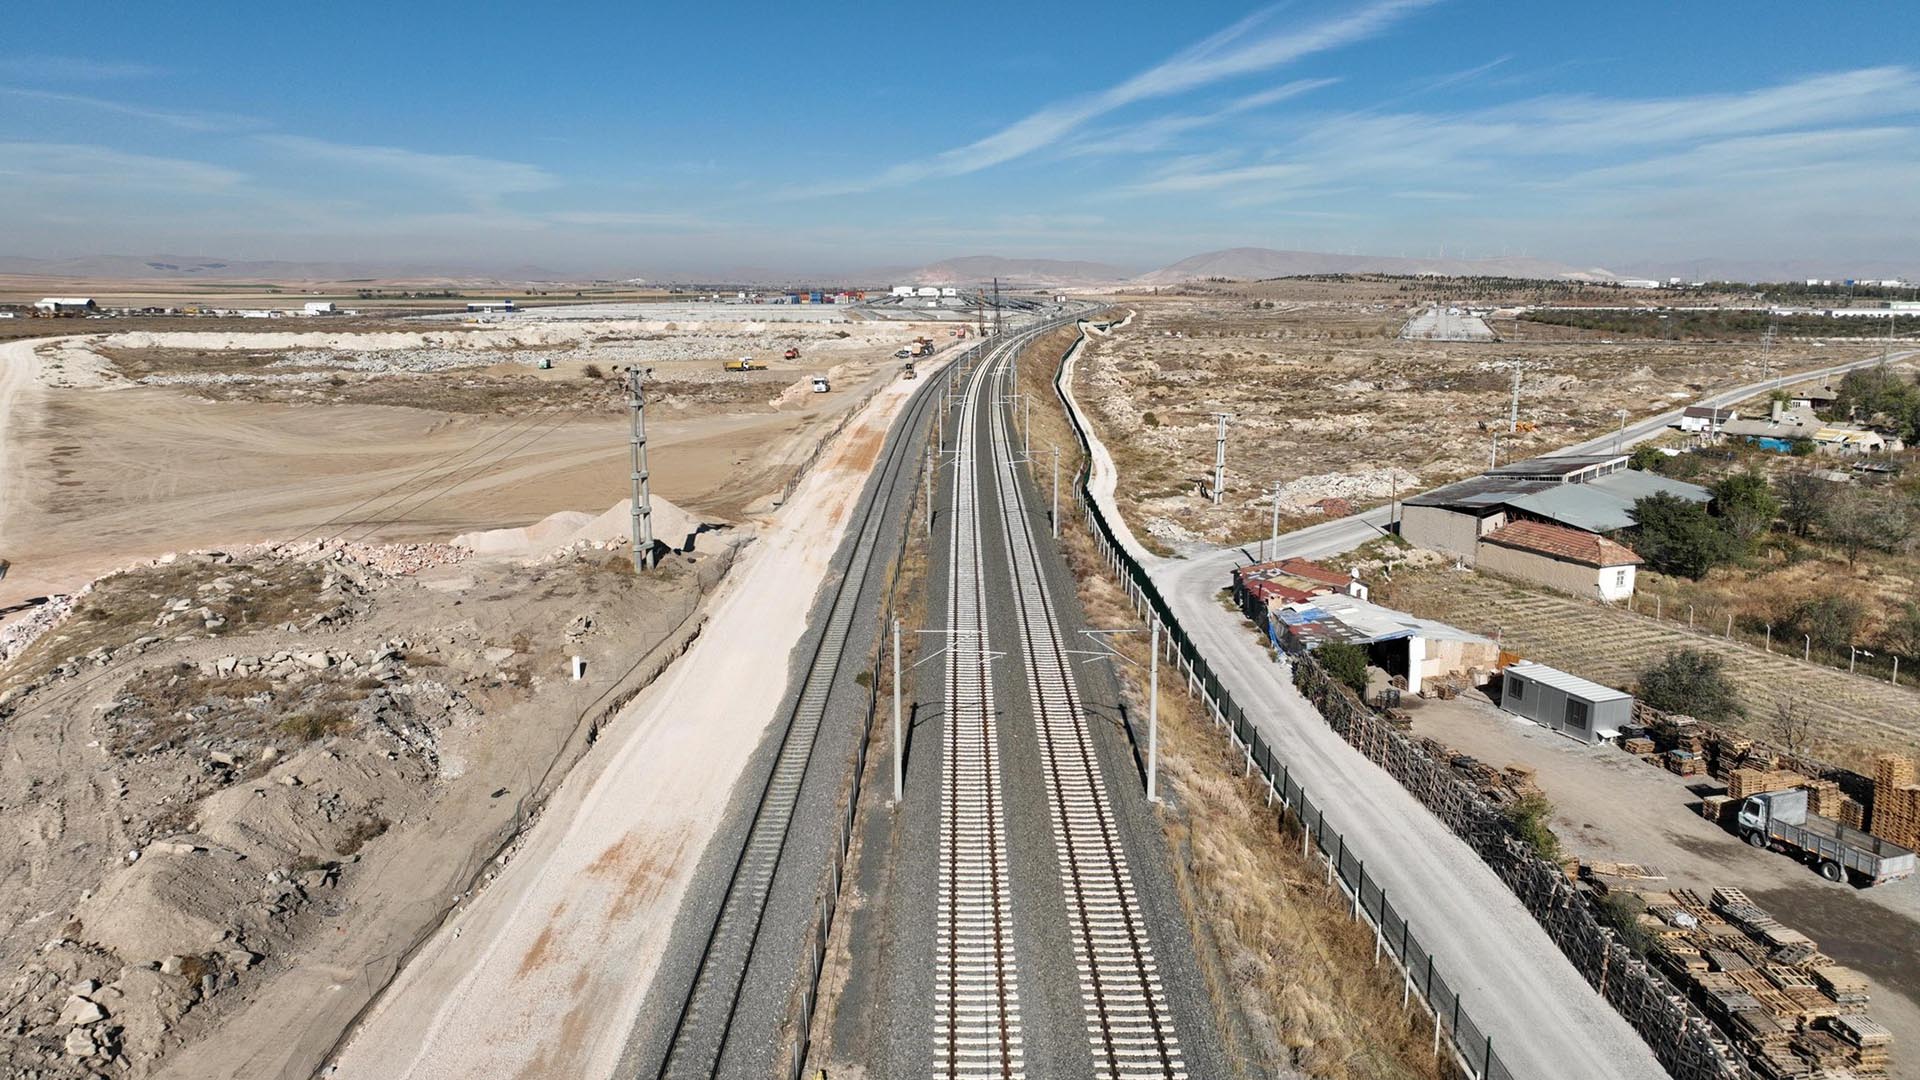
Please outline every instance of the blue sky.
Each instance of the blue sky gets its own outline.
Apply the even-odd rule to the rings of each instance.
[[[833,271],[975,254],[1099,259],[1145,269],[1204,250],[1240,245],[1394,254],[1529,254],[1582,265],[1621,266],[1696,257],[1920,270],[1920,24],[1910,3],[1555,3],[1448,0],[1169,4],[1122,1],[1100,5],[590,5],[544,16],[526,4],[212,5],[191,19],[163,7],[103,5],[84,15],[85,34],[13,35],[0,48],[0,255],[172,254],[244,258],[380,260],[629,272],[757,267]]]

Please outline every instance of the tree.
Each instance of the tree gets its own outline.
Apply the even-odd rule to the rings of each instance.
[[[1664,491],[1636,500],[1632,513],[1639,530],[1639,539],[1633,546],[1646,562],[1659,572],[1699,579],[1715,566],[1732,561],[1742,554],[1743,544],[1709,514],[1704,506]]]
[[[1349,687],[1364,700],[1366,694],[1368,673],[1367,653],[1363,647],[1340,642],[1328,642],[1315,650],[1314,656],[1332,679]]]
[[[1713,486],[1713,510],[1725,528],[1744,544],[1750,544],[1770,528],[1781,507],[1780,500],[1775,497],[1765,476],[1753,471],[1728,474]]]
[[[1854,565],[1861,550],[1868,548],[1889,548],[1903,536],[1909,525],[1907,508],[1895,499],[1881,496],[1856,485],[1848,485],[1833,497],[1827,509],[1824,533],[1844,551],[1850,567]]]
[[[1891,615],[1880,636],[1880,645],[1887,652],[1911,657],[1920,655],[1920,605],[1912,601],[1905,601],[1899,612]]]
[[[1671,649],[1661,660],[1639,673],[1637,694],[1647,705],[1665,712],[1684,714],[1711,721],[1722,721],[1745,714],[1735,689],[1724,673],[1724,658],[1715,653],[1689,648]]]
[[[1809,536],[1815,528],[1823,525],[1834,494],[1834,485],[1829,481],[1814,476],[1811,472],[1800,471],[1787,474],[1779,484],[1782,519],[1793,534],[1802,537]]]
[[[1827,592],[1802,604],[1795,610],[1790,625],[1795,632],[1811,638],[1814,644],[1837,650],[1853,645],[1865,615],[1864,605],[1855,597],[1841,593]]]
[[[1810,741],[1813,725],[1811,715],[1802,708],[1795,696],[1789,694],[1775,703],[1769,723],[1770,737],[1777,746],[1791,754],[1799,755],[1804,753]]]
[[[1917,396],[1915,384],[1895,371],[1877,366],[1858,369],[1845,375],[1836,391],[1835,414],[1865,421],[1886,418],[1903,425],[1913,412]]]
[[[1657,473],[1668,456],[1655,446],[1644,444],[1634,449],[1627,463],[1631,469]]]

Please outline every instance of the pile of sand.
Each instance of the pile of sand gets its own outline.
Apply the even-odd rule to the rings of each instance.
[[[451,544],[471,550],[477,556],[534,558],[578,542],[603,543],[627,538],[631,531],[631,499],[623,499],[598,516],[582,511],[559,511],[529,526],[470,532],[454,537]],[[665,498],[655,494],[650,498],[654,538],[679,551],[692,550],[693,538],[701,523]]]

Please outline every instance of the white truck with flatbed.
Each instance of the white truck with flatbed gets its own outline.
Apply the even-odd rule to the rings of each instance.
[[[1737,813],[1738,831],[1752,847],[1771,848],[1793,854],[1814,865],[1823,876],[1833,881],[1850,880],[1861,888],[1912,875],[1916,868],[1916,852],[1812,812],[1808,807],[1808,791],[1804,788],[1754,794],[1743,801]]]

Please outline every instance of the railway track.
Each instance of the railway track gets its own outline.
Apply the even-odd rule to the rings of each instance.
[[[936,1001],[933,1075],[949,1080],[1015,1080],[1025,1076],[1014,948],[1007,845],[978,504],[976,402],[986,383],[983,364],[967,382],[960,416],[949,526],[950,552],[945,674],[946,720],[943,726],[935,970]]]
[[[995,407],[991,420],[992,461],[1012,576],[1022,645],[1041,756],[1061,886],[1066,904],[1094,1075],[1112,1080],[1183,1080],[1187,1073],[1136,892],[1046,580],[1031,519],[1020,496],[1005,410]],[[1005,378],[1007,350],[988,359],[989,375],[997,381]]]
[[[709,1080],[718,1076],[744,982],[815,744],[868,575],[882,568],[890,556],[882,544],[887,508],[899,490],[915,481],[920,444],[908,435],[919,427],[939,396],[938,385],[955,371],[958,360],[935,378],[926,381],[910,401],[906,417],[882,454],[879,484],[860,512],[856,544],[846,572],[837,583],[827,620],[806,670],[799,695],[788,716],[775,763],[758,800],[746,841],[732,870],[718,916],[711,928],[692,984],[678,1016],[658,1077],[662,1080]]]

